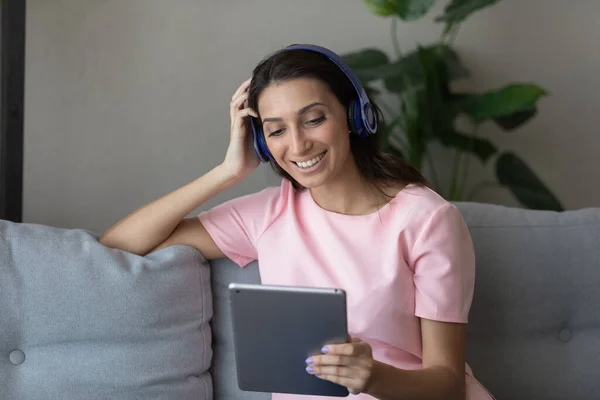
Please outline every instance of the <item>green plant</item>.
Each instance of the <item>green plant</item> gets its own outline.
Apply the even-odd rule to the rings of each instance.
[[[396,58],[390,59],[384,51],[376,48],[368,48],[342,55],[358,76],[368,93],[383,109],[389,121],[382,143],[384,150],[401,156],[420,171],[427,164],[431,173],[431,181],[438,192],[451,201],[471,201],[481,188],[492,186],[506,187],[524,206],[534,209],[563,210],[563,206],[522,159],[512,152],[502,152],[489,140],[479,136],[483,124],[491,120],[506,131],[512,131],[525,123],[536,114],[538,101],[548,93],[536,84],[512,83],[493,91],[482,93],[470,93],[454,92],[450,86],[453,81],[468,77],[469,72],[462,64],[452,45],[461,23],[474,12],[498,2],[500,0],[450,0],[443,14],[434,20],[444,25],[439,41],[426,46],[418,45],[416,50],[403,54],[398,43],[397,28],[399,21],[413,21],[424,17],[434,5],[435,0],[363,0],[368,9],[377,15],[391,18],[391,37]],[[434,141],[454,152],[450,184],[445,189],[441,187],[429,147]],[[466,193],[470,159],[474,157],[485,165],[495,159],[495,173],[497,181],[486,181],[475,185],[470,193]],[[399,107],[391,107],[382,97],[382,92],[372,84],[379,82],[398,101]]]

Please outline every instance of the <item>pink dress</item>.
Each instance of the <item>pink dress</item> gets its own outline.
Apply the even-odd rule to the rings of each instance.
[[[226,256],[242,267],[258,259],[262,283],[267,284],[341,288],[347,292],[349,335],[361,338],[372,346],[374,359],[402,369],[422,369],[420,318],[466,324],[473,295],[475,271],[474,250],[468,228],[456,207],[428,188],[410,184],[378,211],[367,215],[352,216],[326,211],[316,204],[308,190],[296,191],[285,178],[279,187],[270,187],[256,193],[231,200],[200,214],[199,218],[217,245]],[[470,367],[466,365],[467,400],[480,400],[493,398],[474,377]],[[273,394],[273,400],[311,399],[322,400],[327,398],[281,394]],[[373,399],[365,394],[359,394],[357,399]]]

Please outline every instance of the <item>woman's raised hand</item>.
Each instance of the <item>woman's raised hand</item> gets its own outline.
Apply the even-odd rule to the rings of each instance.
[[[254,150],[249,120],[250,116],[258,118],[257,113],[247,106],[248,90],[250,83],[250,78],[240,85],[232,97],[230,105],[230,116],[231,122],[230,141],[223,164],[231,180],[237,183],[241,182],[256,169],[260,162]]]

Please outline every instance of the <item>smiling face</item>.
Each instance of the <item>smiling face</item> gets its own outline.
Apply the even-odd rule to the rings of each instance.
[[[315,188],[340,177],[347,169],[355,167],[351,152],[346,110],[324,82],[311,78],[298,78],[295,79],[272,83],[263,90],[258,100],[258,111],[261,116],[266,143],[275,161],[282,168],[301,185],[307,188]]]

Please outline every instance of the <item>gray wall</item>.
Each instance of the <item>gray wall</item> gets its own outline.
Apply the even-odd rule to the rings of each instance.
[[[228,104],[233,91],[265,54],[293,42],[316,42],[341,53],[373,45],[391,51],[388,20],[370,15],[360,0],[249,0],[28,0],[26,91],[24,221],[67,227],[80,227],[101,232],[136,208],[200,176],[222,160],[228,140]],[[553,94],[542,101],[539,115],[518,132],[507,134],[487,125],[484,131],[502,149],[515,149],[557,194],[568,209],[600,205],[599,169],[595,161],[600,148],[598,100],[600,57],[597,41],[600,36],[600,1],[578,0],[576,7],[564,0],[527,1],[505,0],[471,18],[461,29],[456,44],[474,75],[466,86],[483,90],[498,87],[510,81],[536,81]],[[440,27],[429,20],[401,26],[401,46],[408,51],[419,41],[427,43],[439,37]],[[232,197],[279,182],[267,166],[262,168],[241,185],[206,203],[202,209]],[[501,189],[482,192],[481,200],[515,204]],[[491,172],[480,168],[474,175],[484,177]],[[439,14],[445,2],[440,2],[431,17]]]

